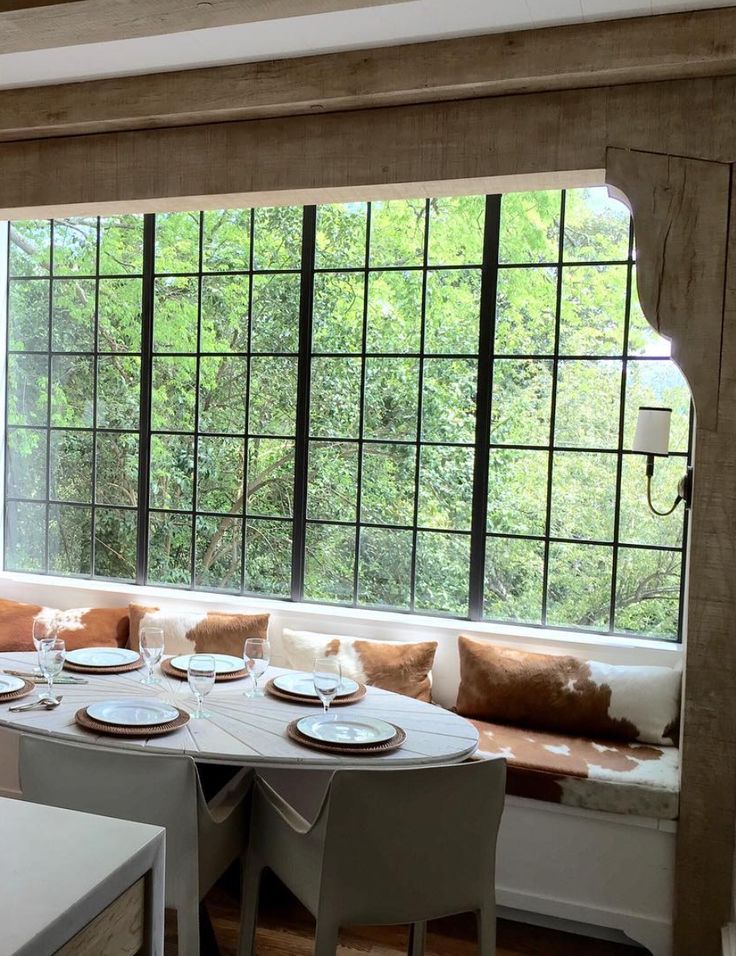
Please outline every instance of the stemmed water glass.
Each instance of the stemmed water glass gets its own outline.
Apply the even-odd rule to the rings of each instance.
[[[153,670],[154,665],[159,662],[163,654],[164,646],[164,634],[163,629],[156,627],[143,627],[140,632],[139,644],[141,655],[146,665],[147,671],[141,683],[148,685],[156,685],[161,683],[160,679],[154,675]]]
[[[336,696],[342,682],[341,666],[337,658],[333,656],[329,657],[316,658],[314,663],[313,678],[315,690],[323,705],[325,717],[328,715],[330,705]]]
[[[215,659],[212,655],[194,654],[189,659],[187,673],[189,686],[197,701],[197,707],[191,718],[201,718],[210,717],[209,713],[203,710],[203,700],[211,691],[215,685],[216,669]]]
[[[42,640],[48,640],[56,637],[58,633],[58,623],[55,615],[49,616],[45,614],[34,617],[32,629],[32,637],[35,649],[39,653]],[[40,666],[36,666],[33,671],[37,675],[41,675],[41,671]]]
[[[47,681],[48,687],[47,695],[49,699],[54,700],[53,685],[54,678],[59,675],[63,667],[66,656],[65,641],[53,637],[41,641],[38,652],[39,665],[41,672]]]
[[[245,641],[243,656],[245,665],[251,679],[252,688],[247,696],[254,697],[260,696],[264,693],[258,689],[258,680],[266,671],[269,665],[271,652],[270,643],[267,639],[250,638]]]

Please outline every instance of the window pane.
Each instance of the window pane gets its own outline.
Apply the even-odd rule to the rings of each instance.
[[[196,387],[196,360],[192,358],[154,358],[152,365],[152,403],[151,420],[153,429],[168,430],[193,431]]]
[[[315,275],[313,315],[312,346],[314,352],[360,352],[362,347],[363,314],[364,310],[364,275],[355,273],[326,273]]]
[[[510,534],[541,535],[545,534],[546,518],[548,470],[549,454],[543,451],[492,449],[490,453],[487,526],[489,531]]]
[[[422,298],[422,272],[387,271],[371,273],[369,278],[368,303],[367,351],[381,353],[406,352],[418,352],[420,347]]]
[[[638,634],[655,636],[673,640],[677,639],[680,596],[681,553],[676,551],[655,551],[621,548],[618,553],[615,626],[617,630],[631,631]]]
[[[494,364],[491,433],[491,442],[498,444],[548,445],[549,441],[552,387],[552,362],[543,360],[496,360]]]
[[[625,323],[627,276],[627,266],[570,266],[563,268],[560,337],[560,353],[571,355],[597,355],[616,356],[623,352],[624,327]]]
[[[447,613],[462,617],[468,614],[470,539],[469,535],[443,534],[432,532],[417,532],[417,543],[415,608]]]
[[[156,273],[178,273],[197,272],[199,265],[199,250],[200,216],[199,212],[176,212],[178,213],[157,214],[156,219],[156,236],[155,269]]]
[[[372,267],[389,266],[414,266],[422,264],[425,238],[425,217],[426,201],[421,200],[393,200],[371,203],[370,253],[370,263]]]
[[[504,263],[556,262],[558,258],[560,206],[561,200],[559,191],[541,191],[525,193],[510,193],[503,196],[501,207],[501,222],[499,260]]]
[[[365,261],[367,235],[366,231],[367,211],[367,203],[351,202],[350,203],[322,205],[317,207],[316,252],[316,268],[345,268],[362,266]]]
[[[548,610],[547,619],[550,624],[583,628],[607,629],[610,609],[612,568],[612,549],[605,546],[561,544],[552,542],[550,546],[549,556]]]
[[[474,452],[473,448],[422,446],[420,453],[420,470],[418,524],[423,527],[454,530],[470,530],[473,480]]]
[[[356,516],[357,477],[358,469],[358,447],[357,443],[317,442],[311,441],[309,448],[309,465],[307,513],[309,518],[318,519],[346,521],[354,521]]]
[[[290,591],[292,551],[292,523],[288,521],[273,521],[254,519],[249,519],[246,523],[246,539],[245,590],[257,593],[276,596],[288,596]]]
[[[356,359],[322,358],[313,360],[311,365],[310,402],[310,434],[317,437],[344,438],[358,438],[360,411],[361,361]]]
[[[260,439],[256,438],[249,441],[248,454],[248,514],[290,517],[293,512],[294,484],[294,442],[286,440]]]
[[[254,352],[289,352],[294,353],[298,352],[301,278],[300,274],[276,274],[255,276],[253,282],[253,298],[251,347]]]
[[[190,436],[174,435],[152,435],[151,443],[150,507],[180,510],[191,510],[193,501],[194,438]]]
[[[50,498],[62,501],[92,503],[93,448],[93,432],[81,432],[52,430],[50,434]]]
[[[656,360],[637,360],[629,362],[627,374],[624,447],[630,449],[633,443],[639,406],[663,406],[671,408],[672,412],[669,452],[685,452],[688,447],[688,439],[691,396],[689,389],[681,372],[672,362]]]
[[[557,293],[557,270],[553,268],[500,268],[498,276],[496,307],[495,350],[497,354],[528,354],[551,355],[554,350],[556,301]]]
[[[140,413],[140,358],[126,356],[100,357],[97,364],[97,426],[101,428],[120,428],[133,430],[138,428]],[[157,386],[156,371],[159,363],[167,360],[154,360],[154,405],[159,407],[163,396],[157,395]],[[182,398],[180,390],[176,396],[171,395],[171,401],[178,403]]]
[[[566,360],[559,363],[555,437],[556,444],[570,447],[615,448],[618,444],[622,364],[618,361],[578,361]]]
[[[636,291],[635,276],[632,280],[633,288],[631,299],[628,338],[628,354],[647,357],[662,356],[669,358],[671,351],[671,345],[670,341],[657,333],[644,316]]]
[[[299,269],[301,262],[302,230],[303,211],[301,207],[276,207],[274,208],[257,208],[254,213],[255,242],[254,247],[254,268],[258,270],[287,269]]]
[[[481,273],[479,269],[453,270],[430,271],[427,275],[425,334],[424,352],[445,353],[478,354],[481,281]]]
[[[151,512],[149,522],[148,573],[147,579],[150,584],[191,585],[192,518],[187,515],[180,515]]]
[[[412,525],[414,516],[414,490],[416,467],[416,451],[414,446],[370,444],[364,446],[363,455],[361,520],[365,522],[384,524]]]
[[[47,466],[46,429],[9,429],[7,435],[6,458],[6,489],[8,497],[39,498],[46,498]]]
[[[90,356],[52,356],[51,365],[51,424],[62,427],[91,427],[93,423],[94,371],[93,360]]]
[[[9,425],[45,425],[47,416],[48,362],[46,356],[11,354],[8,358],[7,412]]]
[[[143,269],[143,216],[137,215],[118,215],[120,216],[102,217],[100,221],[100,274],[107,275],[141,274]]]
[[[613,454],[593,454],[573,452],[558,452],[554,454],[552,488],[551,534],[560,537],[605,541],[613,540],[617,471],[617,456]]]
[[[54,219],[53,238],[53,271],[55,276],[69,275],[74,274],[95,275],[96,266],[97,221],[97,217]]]
[[[247,352],[248,342],[249,278],[245,276],[204,276],[202,280],[201,293],[201,311],[200,348],[202,352]]]
[[[623,203],[609,197],[606,187],[568,190],[566,194],[564,252],[564,260],[577,261],[625,260],[628,256],[630,221],[630,213]]]
[[[50,220],[32,220],[30,221],[18,221],[10,223],[9,242],[9,272],[11,276],[22,276],[47,275],[50,271]]]
[[[49,283],[42,280],[10,280],[8,292],[8,347],[12,350],[46,351],[48,347],[49,307]]]
[[[387,359],[369,358],[366,363],[364,436],[369,438],[415,439],[417,430],[417,414],[419,362],[415,359]]]
[[[237,518],[204,516],[198,516],[196,520],[196,541],[195,586],[200,588],[228,591],[239,591],[241,586],[242,552],[242,520]]]
[[[242,496],[245,466],[244,457],[244,440],[240,438],[210,438],[202,436],[198,442],[197,497],[197,510],[224,513],[232,512],[241,513],[243,505]]]
[[[154,352],[197,352],[197,331],[199,284],[197,278],[161,278],[154,281]]]
[[[13,571],[43,572],[45,570],[46,536],[47,523],[46,516],[46,506],[42,504],[9,501],[6,505],[5,552],[5,569]]]
[[[487,539],[485,581],[485,617],[496,620],[537,623],[541,621],[543,578],[544,546],[542,542],[522,539],[492,537]]]
[[[314,601],[324,601],[332,603],[352,603],[355,553],[355,530],[350,527],[308,523],[306,528],[305,581],[305,598]]]
[[[141,329],[142,283],[141,279],[104,279],[99,281],[98,329],[98,349],[104,352],[141,352]]]
[[[247,271],[249,267],[250,253],[250,226],[251,212],[247,209],[206,210],[203,216],[203,270],[209,272],[224,272]]]
[[[139,452],[139,435],[132,433],[98,432],[96,450],[96,503],[135,507],[138,499]]]
[[[246,388],[248,365],[247,359],[243,357],[225,356],[227,357],[204,357],[200,358],[199,381],[199,429],[203,432],[216,432],[241,434],[245,431],[246,411]]]
[[[68,505],[51,505],[49,509],[48,554],[48,572],[64,575],[74,575],[89,576],[92,572],[92,508],[78,507]]]
[[[127,581],[134,581],[136,576],[136,550],[138,521],[136,512],[131,510],[96,508],[95,513],[95,576],[108,579]]]
[[[477,383],[477,364],[476,360],[451,359],[425,359],[424,366],[422,423],[422,438],[426,441],[440,441],[472,443],[475,436],[475,426]]]
[[[293,435],[295,427],[297,367],[295,358],[275,357],[253,357],[251,361],[250,375],[249,428],[251,434],[268,435]]]
[[[482,263],[485,214],[485,196],[460,196],[431,200],[428,251],[428,257],[431,264],[449,265],[460,264],[478,264]]]
[[[622,469],[620,526],[619,539],[625,543],[659,545],[679,548],[682,544],[683,524],[683,510],[680,506],[669,516],[655,516],[647,505],[645,468],[645,457],[640,455],[624,455]],[[655,458],[655,468],[652,483],[652,498],[655,506],[661,511],[669,510],[675,498],[678,481],[685,475],[687,464],[685,457]]]
[[[398,531],[382,528],[362,528],[360,541],[358,600],[360,604],[401,608],[409,606],[411,569],[412,531]]]

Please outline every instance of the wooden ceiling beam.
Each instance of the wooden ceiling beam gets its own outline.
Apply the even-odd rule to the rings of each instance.
[[[0,140],[17,140],[135,129],[148,129],[460,99],[577,88],[588,88],[671,79],[736,74],[736,7],[705,11],[497,34],[376,49],[71,84],[0,91]]]
[[[398,3],[403,0],[0,0],[0,54],[13,53],[81,44],[144,37],[307,15],[333,12]]]

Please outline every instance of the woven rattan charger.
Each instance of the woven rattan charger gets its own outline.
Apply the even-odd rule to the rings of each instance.
[[[396,732],[394,737],[380,743],[370,744],[345,745],[314,740],[304,735],[298,729],[298,719],[288,724],[286,730],[288,737],[296,742],[312,749],[330,753],[352,756],[360,756],[381,755],[392,752],[402,746],[406,738],[406,733],[400,728],[392,724]]]
[[[186,671],[173,667],[169,659],[163,659],[160,664],[161,672],[168,676],[184,681],[188,680],[188,675]],[[231,681],[240,680],[248,676],[248,670],[244,668],[242,670],[226,673],[216,674],[215,679],[216,684]]]
[[[65,661],[62,669],[83,674],[116,674],[134,671],[140,669],[143,665],[143,660],[139,656],[138,660],[130,663],[113,666],[99,667],[76,664]]]
[[[318,698],[308,695],[297,694],[280,689],[274,683],[275,678],[267,682],[265,686],[265,691],[271,696],[294,703],[322,707],[321,701]],[[366,686],[362,683],[358,683],[358,689],[351,694],[335,698],[330,705],[332,707],[352,704],[361,700],[366,696],[367,690]]]
[[[100,734],[121,737],[130,737],[134,738],[158,736],[164,735],[175,731],[189,723],[190,715],[184,710],[176,708],[179,716],[165,723],[140,727],[122,726],[110,724],[97,720],[89,716],[85,707],[77,711],[75,715],[75,720],[78,725],[87,730]]]
[[[19,688],[14,691],[11,691],[0,694],[0,703],[12,702],[28,695],[37,688],[33,681],[23,680],[23,687]]]

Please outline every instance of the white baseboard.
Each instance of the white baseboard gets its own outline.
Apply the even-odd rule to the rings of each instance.
[[[722,928],[722,952],[723,956],[736,956],[736,923],[730,923]]]

